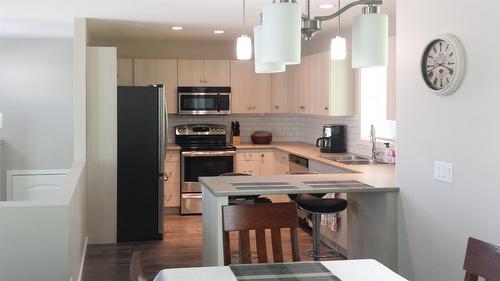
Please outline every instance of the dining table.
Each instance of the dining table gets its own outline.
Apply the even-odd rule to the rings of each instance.
[[[374,259],[356,259],[354,260],[341,260],[314,262],[298,262],[278,264],[254,264],[244,265],[222,266],[179,268],[165,269],[160,271],[154,279],[154,281],[207,281],[211,280],[222,281],[239,281],[243,280],[276,281],[295,280],[306,281],[310,280],[319,281],[324,281],[328,280],[337,281],[402,281],[407,280]]]

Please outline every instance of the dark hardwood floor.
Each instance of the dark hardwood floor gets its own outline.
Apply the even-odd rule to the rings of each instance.
[[[202,235],[201,216],[188,216],[166,215],[164,221],[164,241],[158,241],[136,242],[101,245],[89,245],[87,249],[82,281],[124,281],[129,280],[129,267],[130,261],[133,251],[140,250],[143,254],[145,270],[149,281],[152,280],[160,270],[168,268],[187,267],[196,267],[202,265]],[[311,249],[312,245],[312,239],[309,233],[299,228],[298,234],[301,253]],[[284,247],[285,261],[291,261],[290,247]],[[289,233],[283,232],[283,245],[289,245]],[[305,261],[311,259],[303,255],[300,258]],[[232,246],[236,237],[231,237]],[[337,259],[344,259],[341,256]],[[231,249],[235,249],[234,245]]]

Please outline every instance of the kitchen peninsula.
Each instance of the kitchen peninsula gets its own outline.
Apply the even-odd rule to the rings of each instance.
[[[203,266],[223,265],[222,214],[222,206],[227,205],[229,196],[248,195],[292,194],[309,193],[347,193],[349,205],[347,209],[348,233],[347,258],[374,258],[393,270],[397,270],[397,194],[400,189],[394,185],[393,167],[379,167],[383,165],[364,165],[363,171],[355,173],[300,175],[258,176],[238,177],[201,177],[200,182],[202,186],[203,198]],[[382,170],[386,171],[392,171],[391,175],[376,175]]]

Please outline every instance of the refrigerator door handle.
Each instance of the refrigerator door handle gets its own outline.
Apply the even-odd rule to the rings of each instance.
[[[159,124],[158,133],[158,150],[159,154],[158,159],[159,174],[164,174],[164,166],[165,152],[166,154],[165,147],[165,133],[166,119],[164,91],[164,87],[158,87],[158,126]]]

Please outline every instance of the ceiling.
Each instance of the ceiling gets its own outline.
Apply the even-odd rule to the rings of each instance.
[[[234,40],[242,31],[242,1],[233,0],[85,0],[1,0],[0,7],[0,34],[4,37],[72,37],[73,30],[71,21],[75,17],[89,17],[89,31],[92,36],[99,39],[117,40],[122,39],[160,39],[189,41]],[[259,14],[265,5],[270,4],[272,0],[246,0],[246,12],[247,16],[246,33],[252,34],[252,27],[259,23]],[[313,16],[330,14],[337,10],[337,0],[311,0],[311,12]],[[384,0],[382,11],[390,16],[391,25],[394,26],[395,6],[395,0]],[[360,7],[356,7],[342,15],[342,24],[344,28],[349,28],[353,16],[360,13]],[[336,32],[336,19],[325,23],[322,30]],[[335,4],[334,8],[326,10],[317,7],[326,3]],[[169,28],[174,25],[184,27],[183,31],[174,31]],[[224,34],[213,34],[212,31],[218,29],[226,30]],[[305,0],[298,0],[302,7],[305,13]],[[341,6],[353,2],[349,0],[341,0]]]

